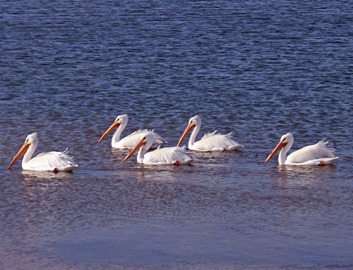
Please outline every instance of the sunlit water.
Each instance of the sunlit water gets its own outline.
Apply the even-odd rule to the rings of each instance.
[[[4,1],[0,3],[1,16],[0,85],[0,225],[0,269],[324,269],[353,269],[353,149],[352,138],[353,6],[351,1],[189,1],[47,1]],[[167,140],[169,147],[176,144],[190,117],[198,113],[203,121],[201,133],[217,130],[222,133],[233,131],[234,138],[246,147],[241,152],[196,154],[198,160],[194,166],[138,166],[134,157],[122,165],[126,151],[112,150],[108,139],[97,145],[97,140],[119,114],[128,113],[130,120],[124,135],[141,128],[153,128]],[[326,138],[339,157],[335,166],[307,168],[278,167],[275,158],[265,165],[264,160],[283,134],[292,131],[295,138],[293,150]],[[80,167],[72,174],[37,173],[22,171],[19,162],[10,171],[6,168],[28,134],[37,131],[40,135],[37,153],[68,148]]]

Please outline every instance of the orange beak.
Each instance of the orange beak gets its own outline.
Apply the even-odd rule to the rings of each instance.
[[[135,147],[135,148],[130,151],[127,155],[122,162],[124,162],[128,160],[136,151],[144,145],[146,144],[145,138],[143,138]]]
[[[192,123],[189,123],[184,132],[180,138],[178,143],[177,146],[178,147],[180,146],[182,142],[191,130],[191,129],[195,127],[196,126]]]
[[[30,143],[26,141],[18,152],[13,159],[8,167],[9,170],[12,166],[20,157],[24,155],[24,154],[27,150],[31,144]]]
[[[106,136],[110,133],[116,128],[120,125],[120,122],[118,121],[116,121],[106,130],[98,141],[98,143],[102,141],[102,140],[106,138]]]
[[[287,142],[281,141],[280,141],[275,148],[274,148],[266,159],[265,162],[266,163],[278,152],[287,145]]]

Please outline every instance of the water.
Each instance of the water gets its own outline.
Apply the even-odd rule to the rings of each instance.
[[[9,1],[0,2],[1,17],[0,84],[0,225],[0,269],[306,269],[353,269],[353,202],[351,123],[352,116],[353,48],[352,40],[353,18],[352,1],[309,1],[301,3],[293,1],[172,1]],[[193,166],[140,166],[133,158],[122,164],[126,151],[112,150],[108,140],[96,144],[100,136],[119,114],[128,113],[130,120],[124,135],[140,128],[153,128],[172,145],[176,144],[190,117],[198,113],[203,121],[201,133],[217,130],[221,133],[234,132],[234,138],[246,147],[242,152],[197,154],[198,162]],[[294,150],[327,137],[339,157],[335,166],[306,168],[279,168],[275,159],[264,165],[264,161],[283,133],[294,132]],[[81,167],[72,174],[35,173],[22,171],[18,162],[11,171],[6,168],[28,134],[36,131],[40,134],[37,153],[68,148]]]

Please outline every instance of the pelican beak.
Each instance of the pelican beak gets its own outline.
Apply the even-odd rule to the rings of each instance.
[[[184,132],[180,138],[178,143],[177,146],[178,147],[180,146],[182,142],[191,130],[191,129],[195,127],[195,124],[191,122],[192,123],[189,123]]]
[[[275,148],[274,148],[266,159],[265,162],[266,163],[278,152],[287,145],[287,142],[283,140],[279,142]]]
[[[110,133],[116,128],[120,125],[120,122],[118,121],[116,121],[106,130],[98,141],[98,143],[102,141],[102,140],[106,138],[106,136]]]
[[[146,141],[144,136],[140,141],[127,155],[122,162],[124,162],[128,160],[136,151],[144,145],[146,144]]]
[[[22,156],[24,155],[24,154],[27,150],[31,144],[26,140],[22,147],[21,148],[12,160],[9,166],[8,167],[9,170],[15,162]]]

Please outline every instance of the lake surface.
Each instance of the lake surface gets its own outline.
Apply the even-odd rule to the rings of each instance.
[[[0,269],[353,269],[353,264],[353,101],[353,1],[347,1],[159,1],[63,1],[3,0],[0,4],[0,75]],[[127,113],[130,119],[124,135],[141,128],[153,128],[167,140],[170,147],[176,144],[191,117],[198,113],[203,121],[201,133],[217,130],[221,133],[233,132],[234,138],[246,147],[241,151],[228,153],[196,153],[198,160],[193,166],[138,166],[134,157],[125,163],[120,162],[128,152],[110,149],[110,137],[97,145],[97,141],[118,115]],[[290,131],[295,135],[293,150],[326,138],[339,158],[334,166],[312,167],[279,167],[275,158],[265,165],[264,160],[283,134]],[[8,165],[23,143],[27,135],[38,131],[40,140],[37,153],[68,148],[80,167],[73,173],[38,173],[22,171],[20,161],[8,170]]]

